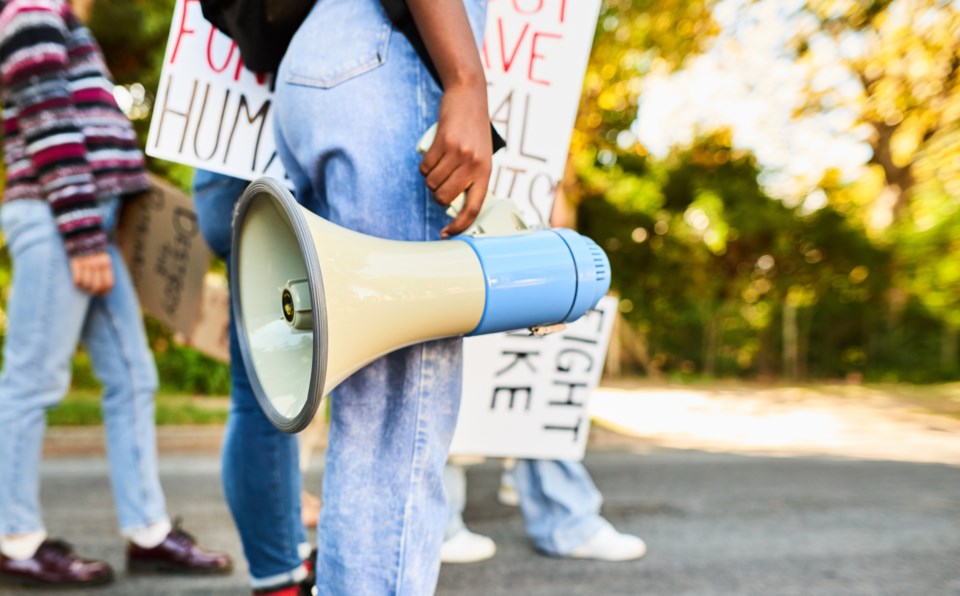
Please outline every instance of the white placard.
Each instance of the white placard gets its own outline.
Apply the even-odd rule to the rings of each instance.
[[[507,142],[507,147],[495,155],[490,187],[493,195],[514,200],[528,224],[547,225],[563,175],[600,7],[601,0],[490,0],[482,55],[488,82],[488,96],[491,118]]]
[[[508,143],[495,157],[490,186],[495,196],[514,199],[529,224],[547,224],[563,173],[601,0],[490,0],[482,58],[487,76],[491,118]],[[275,151],[269,82],[244,69],[236,45],[203,18],[198,0],[177,0],[147,144],[148,155],[249,180],[264,175],[286,177]]]
[[[453,438],[451,453],[457,455],[507,456],[534,459],[581,460],[584,454],[589,430],[589,399],[600,380],[617,305],[615,298],[605,297],[597,307],[559,333],[540,337],[522,331],[467,338],[464,343],[464,368],[463,391],[457,428]]]
[[[272,112],[273,104],[268,78],[255,75],[244,67],[236,44],[203,19],[199,0],[177,0],[145,152],[152,156],[249,180],[265,175],[284,180],[285,172],[275,150]]]

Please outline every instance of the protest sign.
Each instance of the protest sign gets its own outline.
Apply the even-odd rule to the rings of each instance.
[[[589,428],[588,401],[600,380],[618,301],[606,296],[595,308],[561,332],[545,336],[534,336],[528,330],[468,338],[464,342],[464,363],[463,390],[457,428],[453,438],[451,454],[458,455],[507,456],[534,459],[580,460],[584,454]]]
[[[267,175],[280,179],[286,178],[275,148],[272,112],[273,102],[268,78],[254,74],[244,68],[237,45],[204,20],[198,0],[177,0],[145,152],[155,157],[246,179]]]
[[[495,196],[514,199],[528,224],[547,224],[563,173],[601,0],[490,0],[486,32],[481,55],[487,78],[491,119],[508,143],[495,157],[490,188]],[[198,0],[177,0],[147,145],[148,155],[251,180],[266,174],[281,179],[286,177],[275,151],[269,82],[244,68],[235,44],[203,18]]]
[[[191,198],[176,188],[156,177],[151,176],[152,191],[126,201],[118,224],[117,244],[125,260],[143,309],[177,332],[188,335],[192,332],[197,321],[200,306],[204,276],[210,266],[211,254],[200,232]]]
[[[601,4],[600,0],[491,0],[488,5],[488,18],[482,56],[488,82],[488,96],[491,118],[508,145],[495,155],[490,190],[494,196],[513,199],[528,225],[548,225],[552,207],[562,180],[585,73]]]

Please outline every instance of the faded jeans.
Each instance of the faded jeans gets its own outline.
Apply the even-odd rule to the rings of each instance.
[[[120,528],[124,533],[168,520],[158,474],[153,400],[158,383],[155,365],[147,341],[135,290],[125,265],[115,245],[109,244],[115,279],[114,287],[105,297],[93,297],[75,288],[67,255],[48,203],[41,200],[21,200],[3,205],[2,224],[13,265],[12,291],[6,309],[8,325],[0,384],[0,535],[20,534],[43,530],[39,499],[39,469],[47,410],[60,402],[69,388],[72,357],[78,344],[82,342],[104,387],[102,402],[111,484]],[[115,223],[118,200],[100,203],[104,212],[104,227],[110,231]]]
[[[532,460],[519,460],[510,472],[517,492],[528,535],[539,550],[553,556],[569,556],[609,524],[600,514],[602,497],[582,463],[574,461]],[[445,479],[449,493],[451,509],[444,538],[450,538],[465,527],[461,516],[466,504],[466,481],[464,467],[450,463],[445,470]]]
[[[436,240],[449,219],[434,200],[418,170],[417,140],[436,119],[441,92],[404,36],[393,29],[377,0],[324,0],[317,3],[291,43],[279,73],[276,94],[276,126],[279,154],[304,207],[341,226],[377,237],[413,241]],[[323,487],[323,504],[318,531],[318,588],[320,594],[356,595],[423,595],[433,593],[439,572],[439,553],[448,511],[442,475],[459,408],[462,344],[457,338],[415,345],[392,353],[361,369],[341,385],[331,397],[331,421]],[[481,36],[486,3],[468,0],[466,5],[477,39]]]
[[[229,329],[231,361],[231,403],[222,452],[222,477],[225,495],[239,532],[255,589],[265,589],[303,580],[307,574],[301,565],[310,548],[303,549],[306,538],[300,512],[301,476],[298,463],[299,452],[296,437],[282,432],[273,427],[260,408],[252,390],[241,356],[231,311]],[[200,229],[212,251],[229,263],[231,244],[231,224],[234,206],[247,185],[246,181],[198,169],[193,181],[195,206]]]

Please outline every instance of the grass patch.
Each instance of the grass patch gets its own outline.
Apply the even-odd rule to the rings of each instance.
[[[199,397],[174,394],[159,394],[156,398],[156,421],[158,425],[205,425],[222,424],[226,421],[229,404],[229,399],[220,397]],[[55,426],[80,426],[99,425],[103,423],[103,418],[100,393],[91,391],[73,391],[57,406],[47,412],[48,425]]]

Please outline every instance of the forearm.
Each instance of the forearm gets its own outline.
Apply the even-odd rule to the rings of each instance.
[[[106,244],[106,236],[101,229],[101,218],[96,201],[96,190],[87,156],[85,139],[77,121],[67,70],[67,38],[60,15],[49,9],[25,11],[14,16],[8,27],[17,34],[0,36],[0,72],[11,102],[17,109],[17,127],[24,140],[24,158],[29,159],[44,198],[49,202],[68,252],[72,256],[102,251]]]
[[[462,0],[407,0],[408,7],[426,47],[434,63],[444,88],[465,87],[481,89],[485,98],[486,90],[486,81],[480,57],[475,44],[472,30]]]

